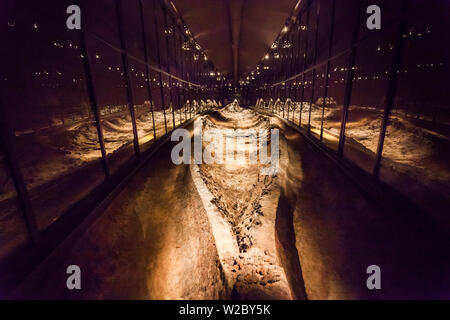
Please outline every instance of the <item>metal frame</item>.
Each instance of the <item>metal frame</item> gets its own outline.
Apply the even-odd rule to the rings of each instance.
[[[317,51],[318,35],[319,29],[320,23],[319,25],[320,7],[320,1],[316,1],[317,5],[316,14],[316,28],[314,44],[313,66],[315,66],[317,62]],[[308,121],[307,130],[309,134],[311,130],[311,119],[312,107],[314,99],[315,84],[316,74],[317,72],[315,67],[312,71],[312,85],[310,101],[309,110]]]
[[[116,7],[117,23],[119,31],[119,38],[122,49],[121,57],[124,70],[123,73],[127,95],[128,103],[129,110],[132,122],[133,136],[134,136],[133,143],[135,151],[135,154],[138,158],[140,155],[139,138],[138,137],[134,106],[134,102],[131,84],[128,72],[129,67],[127,49],[126,42],[124,34],[123,25],[123,11],[122,7],[121,0],[115,0]]]
[[[381,163],[385,136],[388,122],[393,106],[396,95],[398,80],[398,72],[402,63],[403,54],[405,41],[403,36],[406,32],[407,26],[407,14],[409,7],[410,1],[402,0],[401,20],[400,21],[397,34],[396,45],[394,56],[389,75],[388,86],[384,110],[377,148],[376,157],[373,171],[373,175],[378,179]]]
[[[347,69],[346,83],[344,101],[341,119],[341,124],[339,141],[338,150],[338,154],[341,158],[343,156],[345,141],[345,135],[346,123],[348,119],[348,110],[350,103],[352,91],[353,82],[354,74],[354,69],[356,61],[357,47],[358,49],[357,43],[359,32],[359,28],[361,17],[362,0],[359,0],[357,16],[354,28],[352,39],[352,43],[351,52]]]
[[[147,40],[145,29],[145,22],[143,10],[143,0],[139,0],[140,20],[142,37],[144,54],[146,74],[146,84],[147,82],[146,88],[150,103],[150,108],[152,115],[152,119],[154,139],[153,142],[155,142],[157,138],[156,130],[156,126],[154,114],[154,105],[152,97],[151,88],[151,81],[150,74],[148,57]]]
[[[331,24],[327,58],[317,64],[317,43],[319,27],[320,0],[312,0],[308,0],[296,15],[296,19],[299,24],[299,30],[296,38],[297,42],[293,40],[294,48],[296,43],[295,53],[286,63],[292,67],[292,59],[297,63],[304,58],[302,71],[294,75],[286,75],[285,70],[286,65],[279,65],[279,61],[272,61],[270,67],[273,74],[272,84],[267,84],[267,76],[263,76],[258,79],[260,85],[253,83],[246,88],[257,86],[255,90],[264,90],[268,94],[263,96],[267,100],[280,98],[280,91],[284,83],[289,83],[288,97],[292,98],[292,81],[301,79],[301,89],[295,84],[295,101],[300,100],[298,127],[302,127],[302,115],[305,96],[305,80],[307,73],[312,72],[312,91],[310,105],[314,99],[317,68],[326,66],[326,76],[321,118],[319,142],[323,142],[324,122],[324,112],[328,95],[330,70],[332,61],[348,54],[348,61],[340,130],[337,154],[341,159],[344,154],[346,124],[348,120],[349,110],[353,87],[353,82],[357,52],[360,45],[369,40],[375,39],[373,33],[359,39],[359,34],[363,4],[362,0],[357,1],[357,14],[352,36],[350,47],[336,54],[332,55],[333,44],[335,33],[336,0],[333,0],[330,19]],[[405,32],[407,23],[406,14],[410,5],[411,0],[402,0],[401,18],[399,23],[394,58],[391,64],[387,89],[387,97],[385,103],[382,122],[379,134],[379,138],[373,170],[373,176],[378,178],[382,157],[383,145],[389,118],[395,100],[398,78],[398,71],[402,62],[404,41],[402,36]],[[315,1],[318,5],[314,49],[314,60],[311,66],[307,68],[306,62],[308,58],[310,34],[309,25],[311,6]],[[311,133],[311,107],[308,116],[307,133]],[[301,27],[305,14],[307,29],[304,36]],[[391,21],[383,26],[387,28],[399,22]],[[281,33],[277,36],[277,41],[281,41],[286,37]],[[284,72],[285,78],[279,78],[278,75]],[[272,108],[271,113],[280,113]],[[292,116],[295,121],[295,109]],[[289,110],[287,116],[289,121]],[[301,93],[300,98],[298,89]]]
[[[157,3],[155,3],[159,0],[153,0],[154,22],[154,29],[156,42],[156,46],[158,67],[162,71],[161,58],[160,48],[159,39],[160,39],[159,34],[157,11]],[[162,73],[160,70],[159,75],[159,80],[160,92],[161,102],[163,110],[164,119],[165,127],[165,131],[166,135],[168,133],[167,122],[166,113],[166,109],[163,84],[162,75]]]
[[[326,103],[326,100],[328,96],[328,91],[330,72],[330,67],[331,61],[329,60],[332,54],[332,50],[334,37],[335,20],[336,4],[336,0],[332,0],[331,26],[330,27],[330,35],[328,47],[328,58],[326,68],[326,73],[325,88],[322,109],[322,117],[321,122],[320,137],[320,141],[323,141],[323,135],[324,115]]]
[[[181,42],[178,49],[175,38],[173,46],[176,67],[181,77],[161,69],[161,61],[159,45],[159,41],[156,42],[159,68],[150,64],[148,44],[146,40],[146,35],[143,0],[138,0],[140,19],[139,23],[143,46],[144,62],[127,52],[126,38],[123,27],[123,15],[122,0],[116,0],[112,4],[115,10],[120,48],[109,42],[93,32],[84,29],[73,31],[78,33],[79,43],[79,52],[86,82],[86,89],[90,105],[89,114],[93,115],[100,148],[102,168],[105,176],[105,182],[100,186],[107,188],[112,187],[119,181],[113,180],[106,150],[101,120],[100,107],[97,100],[95,82],[92,75],[91,62],[86,43],[86,34],[106,45],[110,49],[120,54],[124,71],[123,78],[127,94],[127,101],[133,128],[133,145],[136,157],[138,157],[141,163],[139,142],[136,123],[133,96],[129,74],[129,59],[132,59],[145,66],[147,92],[150,103],[150,110],[152,114],[153,132],[153,144],[157,138],[153,98],[151,84],[150,69],[159,73],[160,87],[164,113],[166,134],[168,132],[162,81],[162,74],[168,77],[170,81],[176,80],[182,83],[183,99],[186,99],[186,85],[195,90],[203,84],[189,82],[194,79],[203,80],[197,75],[191,59],[191,71],[186,65],[186,52],[181,52]],[[16,190],[18,203],[26,225],[27,233],[33,248],[45,242],[38,227],[30,196],[20,167],[20,163],[14,147],[14,132],[8,121],[7,108],[0,102],[0,144],[7,168],[11,175]],[[158,33],[156,1],[160,3],[166,19],[169,14],[178,28],[181,41],[186,37],[180,26],[181,18],[168,8],[166,2],[158,0],[153,0],[154,18],[156,39],[159,39]],[[91,196],[90,194],[81,200],[77,203],[81,203]],[[214,69],[210,62],[204,67]],[[211,86],[212,80],[208,79],[205,84]],[[185,110],[185,123],[187,119],[187,110]],[[182,58],[181,64],[177,61]],[[167,45],[167,50],[171,49]]]
[[[8,119],[6,110],[0,100],[0,146],[5,156],[6,164],[12,177],[16,191],[19,205],[23,215],[29,239],[33,245],[37,245],[39,242],[40,236],[36,220],[36,218],[26,186],[17,155],[14,144],[14,133],[13,129],[7,120]]]
[[[96,128],[100,146],[102,166],[106,177],[108,180],[110,177],[110,170],[107,158],[103,133],[99,108],[97,102],[96,93],[91,71],[89,54],[87,50],[84,30],[83,29],[79,31],[79,39],[80,49],[86,82],[86,85],[91,108],[95,119]]]
[[[168,15],[166,7],[163,4],[164,22],[164,35],[166,44],[167,64],[167,71],[170,75],[171,70],[170,66],[171,62],[170,60],[169,45],[169,38],[168,40],[169,34],[165,33],[168,29],[167,16]],[[169,95],[170,101],[169,108],[172,107],[172,120],[173,128],[174,130],[176,126],[175,123],[175,113],[174,111],[175,107],[173,99],[172,84],[172,80],[169,76],[168,81],[168,85]]]

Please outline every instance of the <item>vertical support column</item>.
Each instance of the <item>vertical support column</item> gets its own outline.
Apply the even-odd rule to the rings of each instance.
[[[79,41],[82,60],[86,82],[86,86],[90,103],[91,110],[94,115],[96,126],[99,142],[101,153],[101,160],[106,179],[110,179],[110,171],[107,159],[104,138],[101,122],[100,113],[97,101],[92,75],[90,64],[89,54],[87,50],[86,41],[84,31],[83,29],[79,31]]]
[[[159,82],[161,99],[161,103],[163,108],[163,112],[165,129],[165,134],[169,133],[168,132],[166,114],[164,91],[163,85],[162,74],[161,55],[159,42],[160,38],[158,25],[157,18],[157,6],[156,2],[160,0],[153,0],[153,11],[155,16],[154,21],[154,29],[157,48],[156,47],[157,53],[159,73]]]
[[[183,78],[183,76],[181,73],[181,38],[177,36],[178,27],[177,29],[175,25],[174,26],[174,49],[176,62],[177,70],[178,74],[182,76],[180,77]],[[183,121],[182,120],[182,110],[181,93],[180,86],[183,82],[177,81],[177,103],[178,103],[180,122],[179,120],[180,126]],[[179,38],[179,42],[177,41]],[[180,54],[177,53],[180,52]]]
[[[148,54],[147,45],[147,39],[145,29],[145,24],[143,10],[143,4],[142,0],[139,0],[140,15],[141,29],[143,43],[144,57],[146,72],[147,91],[150,103],[150,107],[152,115],[153,131],[154,138],[153,141],[154,143],[156,140],[156,130],[154,112],[152,95],[151,90],[151,84],[149,68]]]
[[[135,152],[135,154],[138,158],[140,156],[140,152],[138,136],[136,122],[135,117],[134,102],[133,98],[131,85],[128,72],[128,60],[126,42],[124,35],[123,24],[123,18],[122,11],[121,0],[116,0],[116,6],[117,22],[119,31],[119,35],[122,52],[121,54],[124,71],[124,78],[127,94],[128,101],[128,105],[132,122],[134,140],[133,141]]]
[[[348,110],[351,98],[352,86],[354,74],[354,68],[356,60],[357,48],[357,44],[359,29],[360,22],[361,18],[362,2],[363,1],[359,0],[358,6],[357,11],[358,9],[356,21],[354,28],[352,42],[352,48],[349,61],[346,80],[346,86],[345,91],[344,102],[341,119],[341,125],[339,141],[338,150],[338,155],[342,157],[345,143],[345,135],[346,123],[348,119]]]
[[[294,74],[298,74],[299,72],[300,47],[301,41],[300,42],[301,26],[301,16],[299,12],[297,15],[297,33],[294,37],[293,42],[297,45],[294,49],[295,63],[294,70]],[[294,102],[297,103],[298,97],[298,90],[300,77],[299,79],[298,75],[295,79],[295,85]],[[296,105],[295,103],[292,115],[292,122],[296,123],[295,122],[295,117]]]
[[[297,25],[293,23],[290,28],[290,37],[288,37],[290,45],[289,51],[290,57],[290,69],[289,67],[290,73],[287,75],[291,76],[295,75],[295,70],[294,72],[296,62],[294,58],[294,41],[295,33],[293,28]],[[294,80],[290,80],[289,82],[288,93],[288,98],[292,101],[291,95],[292,91],[292,87]],[[290,105],[288,105],[287,116],[287,120],[289,120],[290,110]]]
[[[191,55],[189,55],[189,65],[190,69],[188,73],[189,83],[189,90],[190,106],[189,110],[190,114],[190,118],[192,118],[192,110],[194,95],[192,85],[193,80],[194,64],[193,62],[194,58],[194,53]]]
[[[188,87],[189,108],[189,117],[191,120],[192,116],[192,91],[191,86],[192,88],[191,82],[193,65],[192,61],[193,59],[193,55],[188,54],[189,62],[189,64],[186,71],[186,77],[189,82]],[[190,39],[186,40],[189,41],[189,40]]]
[[[13,180],[17,194],[18,201],[22,212],[24,216],[25,223],[30,240],[33,245],[39,244],[39,233],[33,208],[31,202],[21,170],[14,145],[14,131],[8,121],[8,114],[2,102],[0,100],[0,146],[4,153],[7,166],[9,170]]]
[[[273,102],[271,109],[271,113],[275,113],[276,93],[276,87],[272,85],[273,86],[270,86],[271,95]],[[274,83],[277,81],[276,72],[277,74],[276,65],[276,61],[273,61],[272,65],[269,67],[272,69],[270,69],[273,75],[272,79],[273,77],[272,83]],[[269,54],[269,58],[270,60],[270,56]]]
[[[320,9],[320,3],[321,2],[317,1],[316,20],[316,29],[314,43],[314,48],[313,61],[312,65],[315,66],[317,62],[317,49],[318,35],[319,29],[320,23],[319,25]],[[312,71],[312,88],[310,101],[308,119],[308,123],[307,130],[309,134],[311,131],[311,120],[312,108],[314,100],[315,85],[316,75],[316,66]]]
[[[195,62],[199,60],[195,60],[195,56],[196,54],[194,51],[193,55],[192,66],[193,66],[192,73],[192,81],[193,83],[197,83],[197,62]],[[193,100],[197,101],[197,94],[198,94],[196,86],[193,86],[192,91]],[[196,105],[194,110],[193,111],[193,116],[195,116],[197,112],[197,108],[198,106]]]
[[[199,53],[197,61],[196,59],[193,60],[198,62],[194,62],[194,77],[196,84],[200,84],[200,74],[199,76],[200,67],[199,65],[201,57]],[[200,107],[200,93],[199,93],[202,88],[201,86],[199,87],[195,87],[196,94],[195,94],[197,102],[197,105],[195,110],[195,114],[199,113],[198,112],[198,108]]]
[[[375,165],[374,164],[373,175],[378,179],[381,162],[384,141],[388,122],[395,98],[398,84],[398,75],[402,62],[404,43],[404,39],[402,35],[406,33],[407,23],[407,12],[409,8],[409,0],[403,0],[402,4],[401,19],[399,26],[396,43],[397,43],[390,71],[386,99],[383,116],[377,149]]]
[[[308,0],[307,6],[306,21],[306,29],[305,44],[305,48],[303,56],[304,61],[303,66],[302,77],[302,81],[301,86],[302,84],[301,97],[300,108],[299,113],[300,111],[299,118],[299,122],[298,126],[301,127],[302,121],[302,115],[304,98],[305,84],[306,58],[307,60],[308,54],[308,50],[309,22],[310,12],[309,8],[310,6],[311,0]]]
[[[281,64],[281,73],[282,83],[280,87],[280,98],[281,102],[285,102],[286,98],[286,85],[285,81],[287,77],[286,70],[286,63],[287,65],[286,54],[282,51]],[[280,46],[281,46],[280,50],[283,51],[283,47],[287,35],[284,35],[281,40]],[[280,102],[280,109],[282,105],[283,106],[282,115],[283,119],[285,117],[285,113],[284,104]],[[281,113],[281,109],[280,111],[280,115]]]
[[[320,133],[320,141],[324,140],[323,139],[323,134],[324,116],[324,112],[326,104],[326,100],[328,96],[329,77],[331,60],[330,62],[330,60],[332,52],[332,47],[334,36],[334,26],[335,18],[336,4],[336,0],[332,0],[332,5],[331,20],[330,33],[328,51],[328,59],[326,68],[326,72],[325,89],[322,108],[321,126]]]
[[[165,5],[161,3],[162,9],[163,7],[164,19],[164,23],[165,31],[164,33],[165,37],[166,43],[167,65],[167,71],[170,75],[171,73],[170,62],[170,57],[169,42],[168,38],[170,35],[170,33],[166,33],[167,30],[168,32],[167,15],[167,10]],[[169,92],[170,104],[172,107],[172,120],[173,128],[171,129],[175,129],[175,114],[174,109],[175,109],[172,92],[172,81],[173,81],[171,76],[168,76],[168,88]]]
[[[285,100],[286,96],[286,91],[285,93],[286,86],[285,82],[286,78],[286,56],[283,49],[283,45],[285,41],[286,37],[286,33],[281,39],[281,43],[279,43],[279,48],[281,57],[280,62],[280,66],[281,80],[282,82],[280,86],[280,99],[281,101]],[[283,108],[282,116],[284,119],[284,105]],[[281,103],[280,105],[280,110],[281,108]],[[281,114],[281,109],[280,112]]]
[[[182,87],[182,91],[181,89],[182,95],[182,104],[184,105],[185,121],[187,120],[187,114],[186,103],[187,99],[186,98],[185,83],[181,83]],[[186,52],[185,50],[181,50],[182,61],[181,68],[181,75],[184,80],[186,80],[185,72]],[[181,39],[180,37],[181,42],[181,46],[183,45],[184,41],[184,35],[181,29],[180,30]]]
[[[276,91],[275,87],[272,86],[271,89],[271,98],[272,100],[271,113],[275,113],[275,109],[276,95]]]

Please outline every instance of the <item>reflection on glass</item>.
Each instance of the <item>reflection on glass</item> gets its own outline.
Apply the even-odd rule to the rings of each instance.
[[[349,109],[349,114],[345,132],[346,136],[344,152],[345,156],[369,173],[373,170],[375,156],[377,149],[383,113],[389,73],[392,61],[396,27],[384,30],[383,37],[362,45],[358,48],[354,73],[352,94]]]
[[[322,141],[329,147],[336,151],[338,148],[339,137],[341,128],[342,112],[344,101],[345,88],[346,84],[346,79],[349,56],[346,55],[333,60],[330,64],[328,84],[329,83],[327,98],[321,103],[325,103],[323,126],[323,137]]]
[[[449,64],[447,62],[450,51],[447,43],[442,44],[442,36],[439,30],[448,30],[449,26],[448,16],[444,13],[450,8],[449,4],[442,1],[440,5],[422,1],[423,6],[408,17],[409,24],[404,35],[405,45],[405,53],[399,73],[398,88],[394,108],[391,113],[386,133],[382,156],[382,165],[380,171],[380,178],[414,201],[418,205],[440,221],[446,223],[450,201],[450,116],[448,84],[450,80]],[[429,50],[438,46],[440,50]]]

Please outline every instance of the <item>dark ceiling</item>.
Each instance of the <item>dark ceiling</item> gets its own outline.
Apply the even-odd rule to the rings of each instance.
[[[219,72],[228,74],[237,80],[245,73],[253,70],[276,38],[296,4],[300,0],[171,0],[183,18],[192,34],[212,61]]]

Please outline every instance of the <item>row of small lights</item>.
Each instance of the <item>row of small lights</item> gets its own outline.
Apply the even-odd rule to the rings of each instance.
[[[242,86],[249,85],[251,80],[255,80],[255,74],[260,75],[261,74],[260,70],[260,66],[258,65],[256,69],[243,79],[240,80],[239,83]],[[286,40],[282,42],[281,48],[286,49],[290,48],[293,44],[289,41]],[[270,50],[276,50],[279,46],[279,44],[278,37],[270,47]],[[289,31],[289,27],[286,25],[281,29],[281,34],[285,34]],[[266,61],[270,59],[270,53],[266,53],[262,60],[266,60]],[[275,59],[278,59],[282,57],[277,51],[273,55]],[[263,66],[262,69],[264,70],[268,70],[271,68],[268,66]],[[300,29],[302,30],[306,30],[306,26],[301,26]]]
[[[192,36],[189,30],[185,26],[185,34],[189,36],[191,42],[193,42],[197,51],[200,51],[204,61],[208,61],[207,55],[202,52],[201,47],[195,40]],[[220,72],[212,72],[208,73],[200,73],[201,76],[205,76],[209,75],[214,77],[217,75],[216,81],[225,80],[225,77],[220,77]],[[60,49],[65,48],[64,44],[58,41],[53,42],[53,46]],[[67,42],[67,46],[76,50],[78,46],[74,44],[69,40]],[[16,26],[16,22],[10,21],[6,24],[11,28]],[[200,55],[195,53],[193,57],[195,61],[199,60]],[[43,74],[50,75],[45,70],[43,73],[39,72],[35,72],[35,75],[39,75]],[[39,25],[37,23],[33,23],[33,28],[37,30],[39,29]],[[100,55],[96,52],[94,56],[98,61],[100,59]],[[182,50],[190,50],[190,48],[186,48],[185,43],[183,43]],[[171,34],[173,33],[171,29],[165,31],[166,34]],[[113,70],[113,67],[109,66],[107,70]],[[63,75],[60,71],[55,72],[59,75]],[[81,53],[80,56],[83,60],[84,57]],[[120,71],[119,66],[115,70]],[[146,77],[145,76],[142,72],[142,77]],[[132,67],[131,69],[132,73],[134,70]],[[9,79],[4,78],[5,81]],[[120,74],[123,75],[123,72]],[[138,77],[138,74],[135,75]]]
[[[419,32],[415,33],[413,28],[409,29],[407,33],[403,35],[404,38],[418,36],[416,37],[421,37],[427,34],[431,34],[431,27],[425,26],[424,32]],[[256,71],[251,71],[251,76],[246,76],[245,80],[240,80],[240,85],[245,85],[250,84],[250,80],[255,80],[254,74],[260,74],[259,69],[259,65]],[[274,59],[279,59],[285,57],[292,57],[292,55],[282,55],[276,51],[273,55]],[[282,35],[280,35],[274,42],[270,47],[270,50],[276,50],[279,46],[279,42],[278,38]],[[280,48],[290,48],[293,44],[286,40],[285,40]],[[282,29],[281,34],[287,33],[289,31],[289,27],[286,24]],[[299,25],[298,28],[299,31],[306,31],[308,28],[304,25]],[[266,53],[262,60],[266,61],[270,59],[270,53]],[[394,45],[389,43],[388,46],[389,50],[393,50]],[[271,68],[268,66],[263,66],[263,70],[268,70]],[[381,51],[381,43],[377,47],[377,51]],[[427,66],[433,67],[433,64],[427,64],[424,66],[429,67]],[[438,65],[443,66],[443,62]],[[373,79],[377,79],[379,77],[373,77]],[[417,67],[421,67],[420,63]],[[404,71],[407,73],[407,70]]]

